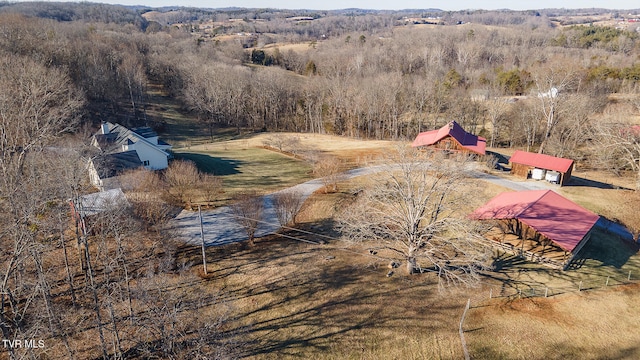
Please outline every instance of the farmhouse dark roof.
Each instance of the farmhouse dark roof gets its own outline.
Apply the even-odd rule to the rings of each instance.
[[[93,135],[99,149],[106,153],[116,152],[120,151],[123,145],[130,145],[138,142],[143,141],[149,144],[157,150],[164,153],[168,156],[166,152],[155,145],[149,142],[148,138],[159,136],[150,127],[142,127],[131,130],[121,125],[107,122],[102,125],[107,127],[108,133],[104,134],[100,132]],[[161,145],[170,145],[165,142],[162,142]]]
[[[513,163],[521,164],[543,169],[557,171],[563,173],[565,173],[569,171],[573,165],[574,161],[570,159],[555,157],[549,155],[520,151],[516,151],[511,157],[509,161]]]
[[[139,127],[131,129],[131,131],[145,138],[157,137],[158,135],[154,130],[149,127]]]
[[[482,220],[498,219],[496,220],[516,219],[529,226],[548,238],[561,248],[570,252],[574,250],[599,219],[599,215],[588,210],[550,190],[533,190],[535,191],[505,192],[498,195],[472,213],[471,218]]]
[[[121,125],[107,122],[104,125],[108,127],[109,132],[106,134],[98,133],[94,135],[99,148],[104,152],[119,151],[122,145],[129,145],[145,138],[140,135]]]
[[[123,171],[137,168],[143,165],[136,151],[132,150],[130,151],[101,155],[93,159],[93,164],[100,179],[108,178],[119,175]]]
[[[484,155],[486,147],[486,139],[467,132],[455,121],[451,121],[446,125],[439,129],[420,133],[416,138],[412,144],[413,147],[433,145],[447,137],[450,137],[460,144],[460,146],[472,152]]]

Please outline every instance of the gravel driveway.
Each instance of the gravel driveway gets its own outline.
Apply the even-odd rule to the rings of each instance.
[[[243,228],[235,223],[235,218],[230,208],[225,206],[215,209],[202,211],[205,243],[207,247],[247,240],[247,236]],[[280,192],[291,192],[296,191],[302,194],[303,201],[317,190],[323,186],[321,179],[315,179],[263,197],[264,206],[262,222],[256,232],[256,237],[264,236],[275,232],[280,228],[273,204],[273,195]],[[178,234],[185,242],[197,245],[201,244],[201,235],[199,217],[197,211],[182,210],[171,222],[170,228]],[[385,166],[374,166],[351,170],[344,173],[345,178],[351,178],[379,172]]]
[[[205,242],[208,247],[246,240],[247,236],[242,227],[237,225],[229,207],[223,207],[212,210],[202,211]],[[171,223],[171,229],[186,242],[196,245],[201,244],[201,236],[199,219],[197,211],[182,210]],[[545,181],[518,181],[510,180],[476,170],[472,170],[470,175],[476,178],[517,191],[548,189],[553,189],[555,186]],[[275,232],[280,228],[273,204],[273,197],[274,193],[263,197],[264,204],[263,219],[256,232],[256,237],[264,236]],[[323,186],[321,179],[315,179],[281,191],[299,191],[305,199]],[[375,173],[388,167],[383,165],[356,169],[345,172],[343,176],[347,179]],[[621,234],[628,234],[627,230],[620,226],[609,222],[607,223],[608,230]]]

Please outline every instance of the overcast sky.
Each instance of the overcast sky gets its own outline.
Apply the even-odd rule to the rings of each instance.
[[[396,10],[403,9],[420,9],[435,8],[445,10],[487,9],[487,10],[500,9],[525,10],[551,8],[565,8],[569,9],[580,8],[636,9],[640,8],[640,2],[628,0],[567,0],[563,1],[553,0],[541,0],[537,1],[525,0],[518,1],[510,0],[478,0],[474,1],[464,0],[336,0],[310,0],[306,1],[284,0],[108,0],[104,1],[88,1],[127,5],[144,5],[152,7],[171,6],[177,5],[204,8],[242,7],[249,8],[262,8],[305,9],[326,10],[351,8]]]

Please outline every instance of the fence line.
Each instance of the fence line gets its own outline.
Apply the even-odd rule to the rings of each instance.
[[[563,263],[537,254],[517,247],[511,244],[502,243],[494,241],[487,240],[486,243],[495,248],[497,248],[508,253],[516,256],[520,256],[531,261],[539,263],[550,267],[559,269],[563,269],[567,263]]]
[[[500,298],[521,298],[544,297],[554,296],[563,294],[580,292],[624,285],[635,284],[639,283],[637,279],[632,279],[632,271],[629,271],[625,280],[615,279],[610,275],[605,278],[599,279],[599,281],[593,280],[586,281],[582,280],[576,285],[572,286],[559,287],[537,286],[529,286],[526,290],[513,288],[513,292],[505,294],[504,288],[498,296],[493,292],[494,286],[489,286],[489,291],[488,298],[483,301],[481,296],[474,297],[474,301],[478,302],[479,307],[488,300]],[[463,326],[468,310],[471,309],[471,299],[467,300],[459,325],[459,332],[465,360],[469,360],[470,356],[464,334]]]
[[[469,298],[467,303],[464,309],[460,322],[459,329],[459,333],[461,340],[461,342],[463,349],[465,360],[470,360],[470,357],[466,343],[466,341],[464,335],[463,326],[466,315],[470,307],[470,303],[471,299]]]
[[[556,296],[562,294],[586,291],[637,283],[637,280],[631,280],[631,270],[627,277],[623,279],[614,277],[610,275],[599,279],[581,280],[576,284],[572,286],[563,286],[555,287],[551,286],[519,284],[519,287],[507,288],[502,287],[500,291],[494,291],[495,286],[490,286],[489,291],[488,298],[511,298],[516,297],[520,298],[543,297]]]

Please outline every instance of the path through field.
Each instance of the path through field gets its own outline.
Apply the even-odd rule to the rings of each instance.
[[[247,236],[243,228],[236,223],[235,218],[230,208],[225,206],[212,210],[202,211],[205,243],[209,247],[247,240]],[[179,238],[188,243],[196,245],[201,244],[201,233],[198,212],[183,210],[172,220],[171,229],[176,232]],[[528,190],[549,189],[553,186],[545,182],[515,181],[504,179],[497,176],[474,170],[469,173],[476,178],[517,191]],[[273,203],[274,193],[263,197],[264,205],[263,217],[256,233],[256,237],[261,237],[275,232],[280,228]],[[282,192],[293,191],[301,192],[304,200],[323,186],[321,179],[315,179],[280,191]],[[345,172],[343,177],[347,179],[372,174],[390,168],[383,165],[355,169]]]

